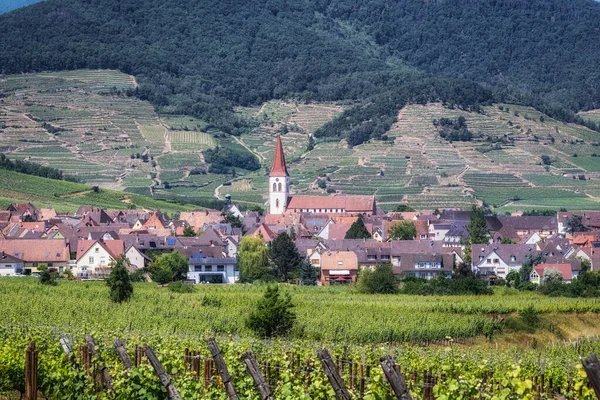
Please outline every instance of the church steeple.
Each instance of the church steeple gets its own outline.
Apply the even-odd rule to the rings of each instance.
[[[274,156],[272,167],[269,176],[274,177],[289,177],[289,175],[286,164],[281,138],[279,135],[277,139]]]
[[[289,175],[286,164],[281,138],[278,135],[277,139],[272,167],[269,176],[269,214],[283,214],[286,210],[289,199]]]

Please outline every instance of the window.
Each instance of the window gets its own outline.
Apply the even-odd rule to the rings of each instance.
[[[53,265],[53,263],[47,263],[48,268],[49,267],[52,267]]]
[[[494,264],[498,264],[499,263],[499,259],[495,259],[493,260]]]
[[[311,259],[311,264],[315,265],[319,265],[319,259]]]
[[[510,257],[511,262],[515,262],[516,260],[516,255],[515,257],[514,255]]]
[[[273,191],[274,193],[277,189],[276,188],[277,186],[276,185],[278,184],[274,183],[273,184]]]
[[[338,261],[338,265],[343,265],[343,261]]]
[[[278,191],[281,192],[282,190],[282,185],[280,182],[278,185]]]
[[[224,270],[224,265],[218,265],[217,267],[217,271],[219,272],[223,272]]]
[[[88,260],[90,264],[94,263],[94,257],[89,257],[89,260]]]
[[[212,272],[212,267],[211,265],[207,265],[206,267],[205,265],[205,271],[208,272]]]
[[[99,247],[96,247],[95,250],[96,253],[100,252],[99,251]]]
[[[239,272],[239,268],[236,264],[234,267],[234,271]]]
[[[488,258],[487,261],[487,263],[492,263],[492,259]]]
[[[479,256],[479,260],[480,262],[484,260],[484,257],[483,256]]]

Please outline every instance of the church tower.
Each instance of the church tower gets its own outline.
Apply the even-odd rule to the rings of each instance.
[[[269,214],[283,214],[287,208],[289,196],[289,174],[287,168],[282,143],[279,135],[277,139],[272,167],[269,176]]]

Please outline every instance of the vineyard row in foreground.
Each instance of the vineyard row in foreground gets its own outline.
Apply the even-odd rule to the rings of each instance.
[[[397,347],[367,346],[350,348],[341,344],[330,344],[331,358],[323,349],[324,344],[219,338],[219,348],[207,346],[202,338],[187,339],[165,336],[127,336],[128,354],[124,341],[115,341],[115,333],[97,332],[93,336],[69,335],[45,329],[12,326],[0,328],[0,393],[14,393],[18,399],[29,387],[25,382],[31,383],[31,361],[35,360],[38,398],[53,399],[175,399],[174,390],[182,399],[219,399],[232,398],[232,387],[239,399],[266,399],[265,390],[275,399],[387,399],[400,398],[396,393],[404,387],[416,399],[556,399],[596,399],[580,358],[600,349],[600,341],[592,339],[535,350],[517,352],[508,350],[487,351],[467,350],[453,347],[430,349],[406,345]]]

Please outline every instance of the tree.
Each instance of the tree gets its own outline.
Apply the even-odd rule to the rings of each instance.
[[[300,279],[303,285],[312,286],[316,285],[318,278],[318,273],[317,268],[313,267],[309,261],[305,259],[302,262],[300,266]]]
[[[521,280],[519,271],[513,270],[508,273],[506,277],[506,282],[507,286],[515,288],[519,288]]]
[[[394,294],[398,292],[398,285],[393,272],[393,267],[389,262],[384,264],[378,264],[374,270],[367,269],[363,269],[360,274],[357,284],[358,290],[363,293],[378,294]]]
[[[562,282],[563,280],[562,274],[559,270],[555,269],[553,269],[545,268],[543,273],[542,280],[542,284],[544,285],[549,284],[553,282]]]
[[[165,266],[160,266],[152,266],[149,268],[150,272],[150,278],[155,282],[161,285],[163,285],[172,281],[173,281],[173,272],[169,267]]]
[[[192,237],[196,235],[195,231],[194,231],[193,227],[192,227],[188,225],[188,226],[185,227],[183,231],[183,236],[186,237]]]
[[[38,266],[38,270],[40,273],[39,282],[44,285],[55,286],[58,284],[56,280],[56,272],[50,270],[48,266],[44,264]]]
[[[362,214],[359,214],[358,219],[351,225],[350,229],[346,232],[345,239],[367,239],[371,238],[371,235],[364,224],[364,220]]]
[[[221,214],[223,218],[221,222],[222,223],[232,224],[231,225],[232,227],[237,228],[243,228],[244,226],[243,222],[239,217],[234,215],[232,212],[228,211]]]
[[[501,244],[517,244],[516,242],[511,239],[507,237],[503,238],[502,237]]]
[[[573,234],[576,232],[583,232],[588,231],[591,229],[585,225],[582,221],[582,216],[580,215],[572,215],[565,223],[565,231],[568,233]]]
[[[388,233],[389,238],[393,240],[412,240],[416,237],[417,231],[416,233],[416,228],[414,223],[409,221],[402,221],[393,225],[389,228]]]
[[[150,274],[153,281],[163,284],[171,281],[172,280],[180,280],[185,279],[189,270],[189,265],[187,259],[182,254],[177,251],[173,251],[173,252],[160,255],[153,261],[149,267]],[[171,279],[168,279],[170,273]]]
[[[267,287],[263,296],[258,302],[255,308],[248,316],[245,322],[246,326],[258,335],[262,337],[269,337],[284,335],[290,331],[296,319],[296,314],[292,311],[293,305],[290,293],[280,294],[278,285],[276,285]]]
[[[460,278],[470,278],[474,277],[474,274],[470,264],[466,263],[461,263],[455,268],[454,273],[455,277]]]
[[[124,255],[120,255],[109,264],[112,270],[106,281],[107,286],[109,287],[111,300],[116,303],[121,303],[129,300],[133,293],[133,287],[127,267],[130,266],[129,260]]]
[[[413,208],[405,204],[398,204],[395,209],[396,212],[414,212],[417,211]]]
[[[551,158],[547,155],[542,155],[541,158],[543,165],[551,165],[552,163],[552,162]]]
[[[294,243],[290,236],[287,232],[282,232],[272,241],[269,253],[269,256],[274,265],[277,278],[282,281],[287,281],[292,276],[297,276],[298,271],[302,260]]]
[[[469,244],[487,244],[489,241],[488,235],[489,235],[485,218],[483,208],[475,206],[473,206],[472,211],[470,222],[466,228],[469,233]]]
[[[525,258],[519,271],[520,283],[521,285],[526,283],[530,281],[530,275],[533,269],[533,266],[544,262],[545,258],[542,253],[538,253],[534,254],[528,254]]]
[[[269,249],[265,245],[264,241],[259,237],[244,236],[242,237],[238,251],[238,260],[237,260],[240,271],[239,282],[253,282],[257,280],[267,281],[272,279],[269,256]]]

